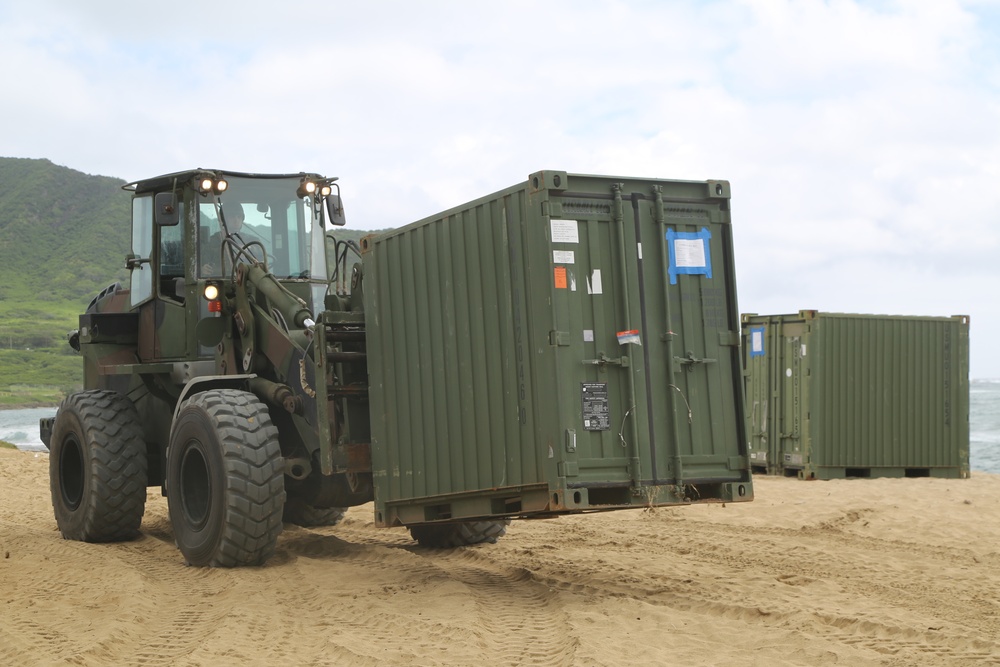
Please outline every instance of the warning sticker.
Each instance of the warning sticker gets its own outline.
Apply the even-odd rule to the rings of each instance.
[[[575,260],[575,255],[574,251],[567,251],[553,250],[553,264],[574,264]]]
[[[578,220],[568,220],[552,219],[550,222],[551,238],[553,243],[562,243],[579,244],[579,239]]]
[[[629,330],[627,331],[623,331],[616,334],[617,339],[620,345],[631,344],[641,345],[641,338],[638,330]]]
[[[556,289],[567,289],[568,285],[567,270],[565,266],[558,266],[554,268],[554,285]]]
[[[608,391],[606,383],[581,383],[582,407],[583,422],[585,430],[592,431],[610,430],[610,421],[608,401]]]
[[[674,246],[676,263],[676,267],[701,268],[706,267],[705,243],[700,239],[687,239],[679,238],[675,240]]]

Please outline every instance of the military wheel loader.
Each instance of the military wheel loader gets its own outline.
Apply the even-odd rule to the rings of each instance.
[[[315,527],[339,522],[347,508],[375,501],[377,526],[405,526],[423,546],[450,547],[497,541],[514,517],[549,517],[576,512],[751,499],[738,355],[739,332],[728,231],[728,184],[684,182],[614,183],[546,171],[484,203],[489,211],[470,223],[454,213],[406,227],[421,255],[409,261],[395,250],[408,233],[354,243],[335,237],[346,218],[337,179],[310,173],[269,175],[198,169],[128,183],[133,195],[129,285],[113,284],[93,298],[68,341],[84,358],[84,390],[64,398],[55,417],[40,422],[41,438],[50,451],[51,496],[57,524],[64,538],[92,542],[124,540],[138,534],[148,487],[162,488],[178,548],[192,566],[262,565],[274,551],[283,522]],[[663,260],[672,237],[723,257],[715,272],[669,267],[670,281],[654,279],[630,249],[646,225],[660,234]],[[481,262],[500,268],[493,295],[465,293],[479,278],[451,275],[450,256],[465,265]],[[612,319],[569,332],[555,319],[585,298]],[[567,282],[566,261],[584,271],[583,236],[594,233],[588,244],[603,267],[587,273],[586,292]],[[661,319],[643,299],[676,304]],[[639,294],[618,307],[616,290],[634,291],[638,274]],[[683,352],[673,329],[695,333]],[[663,346],[639,342],[657,327]],[[672,205],[684,213],[673,221]]]
[[[337,182],[316,174],[270,175],[194,170],[132,183],[132,251],[126,261],[131,284],[107,287],[89,305],[69,343],[83,355],[85,391],[66,397],[54,419],[41,422],[43,438],[50,450],[52,499],[58,526],[67,539],[108,542],[133,537],[143,516],[147,485],[163,487],[177,543],[187,561],[196,565],[231,566],[262,563],[272,554],[283,521],[309,526],[336,524],[349,507],[373,500],[369,441],[361,267],[354,267],[351,290],[331,291],[336,267],[327,267],[328,249],[336,249],[342,273],[347,271],[348,245],[334,240],[325,223],[339,226],[345,221]],[[463,526],[466,542],[494,539],[504,531],[496,522]],[[456,539],[450,535],[428,537],[429,544]]]

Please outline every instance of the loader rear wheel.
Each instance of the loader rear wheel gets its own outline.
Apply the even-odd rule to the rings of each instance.
[[[335,526],[340,523],[346,514],[347,508],[337,507],[320,509],[297,499],[289,499],[284,505],[283,522],[305,527]]]
[[[50,488],[56,521],[63,538],[88,542],[107,542],[127,540],[136,536],[143,516],[147,482],[147,452],[136,408],[128,398],[112,391],[94,390],[69,395],[60,405],[54,422],[50,444]]]
[[[452,523],[415,525],[410,527],[411,536],[422,546],[434,548],[452,548],[484,543],[496,543],[499,538],[505,535],[510,519],[501,521],[476,521]]]
[[[228,567],[263,564],[273,553],[282,527],[281,517],[285,498],[282,462],[277,431],[264,404],[248,391],[221,389],[196,394],[183,404],[172,427],[167,454],[167,492],[169,513],[178,547],[189,564],[197,566]]]

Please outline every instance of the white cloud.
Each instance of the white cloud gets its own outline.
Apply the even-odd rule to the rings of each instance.
[[[511,185],[538,169],[688,179],[726,178],[732,182],[741,306],[760,313],[818,309],[972,316],[974,376],[1000,376],[1000,356],[990,341],[1000,322],[993,293],[999,287],[1000,131],[1000,2],[747,0],[675,3],[597,0],[479,4],[450,2],[288,3],[222,1],[169,11],[139,3],[43,1],[0,8],[0,56],[8,65],[0,75],[5,93],[3,155],[47,158],[82,171],[134,179],[200,165],[254,171],[318,171],[341,176],[350,224],[370,228],[401,224]]]

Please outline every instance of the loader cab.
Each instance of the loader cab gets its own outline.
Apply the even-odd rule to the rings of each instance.
[[[332,180],[311,174],[265,175],[199,170],[158,177],[125,186],[135,190],[132,202],[132,250],[126,263],[130,271],[130,308],[139,314],[139,357],[142,362],[207,359],[214,355],[213,347],[200,344],[196,331],[200,320],[216,317],[203,295],[206,284],[221,286],[234,279],[233,262],[262,263],[292,292],[307,302],[313,312],[321,310],[328,283],[323,215],[336,224],[340,198],[332,193]]]

